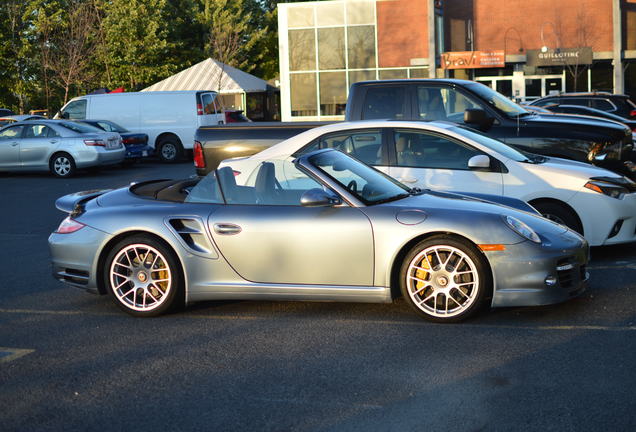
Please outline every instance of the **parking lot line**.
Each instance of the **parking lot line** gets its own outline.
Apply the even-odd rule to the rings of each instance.
[[[4,363],[9,362],[28,354],[33,352],[36,350],[30,349],[22,349],[14,348],[0,347],[0,363]]]
[[[636,331],[636,325],[618,326],[590,325],[538,325],[534,326],[522,325],[517,326],[508,324],[503,325],[491,324],[479,324],[463,323],[460,327],[465,328],[465,327],[489,329],[502,329],[521,330],[544,331],[589,331],[612,332],[627,332]],[[99,313],[82,311],[22,309],[0,309],[0,314],[29,314],[52,315],[65,315],[69,316],[78,315],[109,316],[127,316],[117,312],[111,313],[107,312]],[[391,320],[353,319],[333,319],[329,322],[348,324],[370,324],[404,326],[425,326],[436,325],[423,320],[413,321]],[[273,315],[265,315],[261,316],[251,315],[221,315],[189,314],[185,313],[180,316],[184,318],[220,320],[253,321],[271,319]],[[449,328],[459,328],[454,326],[446,326]],[[284,319],[284,314],[279,316]]]

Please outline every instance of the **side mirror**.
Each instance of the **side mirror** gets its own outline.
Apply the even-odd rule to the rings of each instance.
[[[305,191],[300,199],[301,205],[305,207],[323,207],[339,205],[342,202],[339,197],[336,196],[332,193],[324,190],[320,188],[315,188]]]
[[[490,169],[491,165],[491,162],[489,157],[485,155],[476,155],[472,157],[471,157],[468,162],[468,168],[471,169]]]
[[[464,113],[464,123],[472,126],[476,126],[480,130],[485,132],[491,128],[493,124],[495,119],[493,117],[489,117],[486,112],[482,109],[476,108],[467,108]]]

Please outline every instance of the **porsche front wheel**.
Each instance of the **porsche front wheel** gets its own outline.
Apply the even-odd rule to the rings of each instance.
[[[485,258],[472,244],[463,240],[441,236],[437,236],[421,241],[407,254],[401,268],[400,277],[401,291],[407,302],[425,319],[436,322],[458,322],[474,314],[482,307],[492,288],[491,276]]]
[[[119,242],[110,252],[105,262],[105,283],[116,304],[122,309],[133,316],[156,316],[169,311],[182,302],[183,298],[183,288],[182,278],[174,254],[163,244],[149,237],[143,236],[134,236]]]

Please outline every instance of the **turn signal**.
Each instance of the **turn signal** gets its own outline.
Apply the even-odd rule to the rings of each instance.
[[[479,244],[481,245],[476,245],[483,251],[505,251],[505,245],[501,244]]]
[[[75,232],[79,230],[85,226],[85,225],[74,220],[69,217],[68,217],[63,220],[55,232],[59,234],[66,234]]]

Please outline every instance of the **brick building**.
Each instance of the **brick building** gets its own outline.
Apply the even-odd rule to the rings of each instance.
[[[491,86],[507,96],[521,101],[530,100],[553,92],[602,90],[636,95],[636,0],[331,0],[317,2],[279,3],[279,46],[281,82],[281,104],[283,120],[343,119],[348,88],[352,82],[371,79],[434,77],[451,77],[477,80]]]

